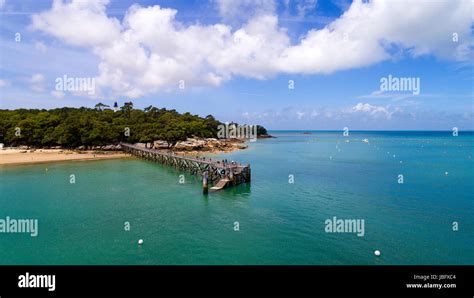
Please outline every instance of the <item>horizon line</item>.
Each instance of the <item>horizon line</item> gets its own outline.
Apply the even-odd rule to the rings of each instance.
[[[408,129],[398,130],[394,129],[392,130],[388,129],[380,130],[371,130],[363,129],[365,130],[360,130],[354,129],[356,130],[349,130],[352,132],[452,132],[452,130],[414,130]],[[295,132],[308,132],[312,131],[325,132],[336,132],[345,131],[342,129],[338,129],[340,130],[334,129],[267,129],[268,132],[272,132],[272,131],[276,132],[280,131]],[[460,129],[457,131],[470,132],[474,132],[474,129],[470,130],[460,130]]]

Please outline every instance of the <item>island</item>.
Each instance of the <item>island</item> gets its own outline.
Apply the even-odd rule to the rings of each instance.
[[[126,102],[120,107],[116,104],[112,107],[99,102],[94,108],[83,107],[79,108],[33,109],[0,110],[0,129],[1,165],[45,162],[67,160],[81,160],[119,158],[127,156],[121,152],[121,142],[130,143],[147,148],[165,150],[178,154],[199,155],[203,153],[217,153],[228,152],[247,148],[246,142],[254,138],[266,138],[271,137],[263,126],[258,125],[254,127],[250,125],[234,123],[223,123],[217,120],[211,115],[204,117],[151,106],[141,109],[134,108],[133,102]],[[241,128],[250,128],[251,135],[231,135]],[[231,131],[230,135],[223,136],[220,132],[225,127],[226,131]]]

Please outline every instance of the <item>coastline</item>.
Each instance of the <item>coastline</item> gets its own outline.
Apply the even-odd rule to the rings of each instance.
[[[7,147],[0,151],[0,166],[8,166],[27,165],[67,161],[82,161],[101,160],[125,158],[129,157],[129,155],[120,151],[120,146],[109,145],[107,146],[99,147],[86,150],[79,148],[75,150],[58,148],[50,149],[15,147]],[[172,151],[177,154],[194,156],[205,154],[212,154],[229,153],[234,151],[246,149],[248,147],[244,140],[227,140],[205,139],[201,140],[197,139],[188,139],[187,141],[179,142]],[[160,142],[155,142],[154,147],[158,150],[169,150]],[[145,147],[144,143],[137,143],[136,145]],[[150,149],[150,144],[145,145]]]

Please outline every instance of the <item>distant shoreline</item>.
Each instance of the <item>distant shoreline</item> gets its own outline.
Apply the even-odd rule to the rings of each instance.
[[[411,133],[419,133],[423,132],[434,133],[432,132],[441,133],[451,133],[453,130],[364,130],[352,129],[351,132],[360,133],[394,133],[398,132]],[[331,130],[320,130],[316,129],[312,130],[312,129],[307,130],[301,129],[287,130],[281,129],[283,130],[269,130],[267,131],[271,134],[276,134],[289,132],[291,133],[318,132],[329,133],[334,132],[338,133],[343,131],[342,129],[336,130],[337,129]],[[468,133],[474,133],[474,129],[459,129],[459,132]]]

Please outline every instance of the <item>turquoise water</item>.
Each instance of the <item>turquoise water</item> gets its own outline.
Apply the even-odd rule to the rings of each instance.
[[[474,264],[474,219],[473,182],[474,134],[461,132],[457,138],[446,132],[351,132],[347,138],[340,132],[313,132],[309,134],[279,131],[272,133],[279,138],[260,140],[250,144],[248,149],[224,155],[226,159],[252,163],[252,183],[203,196],[200,182],[195,176],[185,175],[185,184],[179,184],[179,171],[137,159],[57,163],[3,168],[0,174],[0,218],[38,218],[40,234],[35,238],[25,234],[0,234],[0,264],[330,264]],[[324,221],[334,216],[341,219],[365,219],[365,234],[362,238],[350,233],[326,233]],[[458,221],[459,231],[453,231],[451,224]],[[404,184],[398,184],[398,174],[404,175]],[[76,184],[70,184],[70,174],[75,174]],[[124,222],[130,222],[130,232],[124,229]],[[239,222],[240,231],[234,231],[234,222]],[[381,257],[374,256],[374,250],[381,250]],[[289,183],[289,175],[294,175],[294,184]],[[137,245],[138,238],[145,241],[141,247]],[[361,142],[366,137],[370,143]]]

